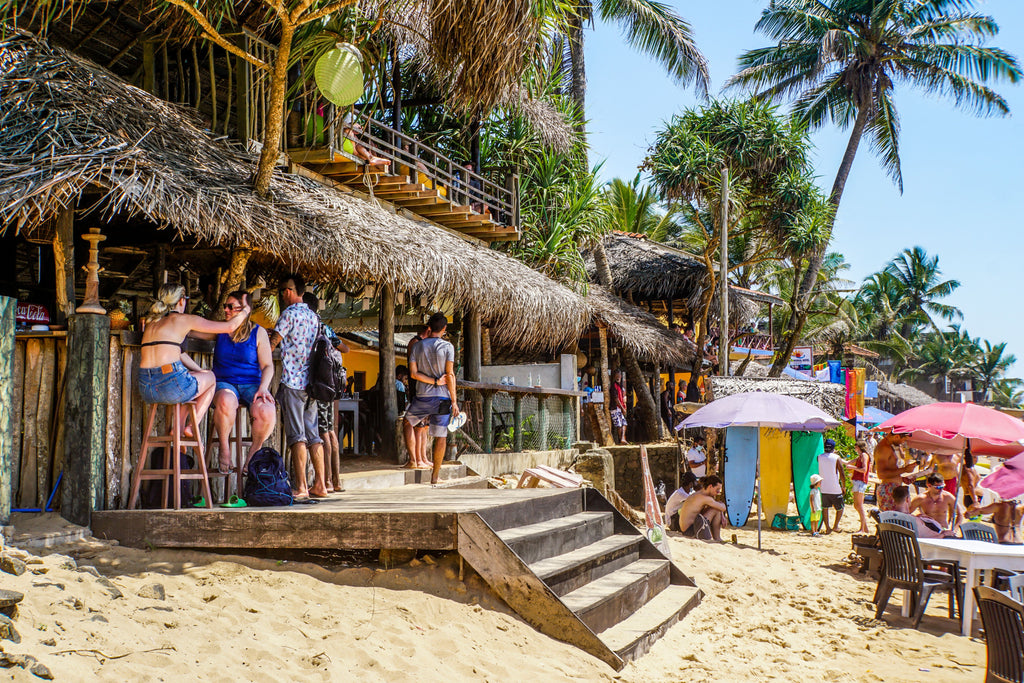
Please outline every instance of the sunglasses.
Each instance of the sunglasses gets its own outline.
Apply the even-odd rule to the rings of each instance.
[[[243,310],[244,306],[233,306],[229,304],[225,304],[222,308],[226,311],[239,311]]]

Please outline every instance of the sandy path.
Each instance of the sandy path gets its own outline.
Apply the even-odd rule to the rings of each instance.
[[[853,576],[844,562],[850,546],[849,533],[814,539],[799,533],[765,533],[765,553],[743,545],[756,543],[756,532],[738,530],[739,546],[672,539],[674,558],[707,594],[703,603],[653,647],[650,653],[618,674],[590,656],[539,633],[516,617],[471,572],[460,582],[457,557],[440,558],[386,571],[361,567],[332,571],[309,563],[167,551],[146,552],[89,542],[61,550],[78,558],[78,567],[57,553],[41,557],[46,574],[0,575],[0,587],[23,591],[27,596],[16,622],[22,643],[2,642],[6,652],[31,653],[50,668],[58,680],[361,681],[507,681],[618,680],[639,682],[781,680],[878,681],[980,681],[984,670],[984,642],[959,637],[955,624],[945,617],[945,595],[936,595],[919,632],[898,616],[898,597],[883,622],[874,621],[870,600],[875,584]],[[22,669],[0,669],[0,680],[40,680]],[[138,590],[158,582],[165,590],[166,600],[139,597]],[[94,564],[101,578],[81,568]],[[110,597],[114,587],[123,597]]]

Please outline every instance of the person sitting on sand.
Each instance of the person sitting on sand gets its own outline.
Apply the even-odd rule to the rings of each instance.
[[[678,524],[678,513],[684,502],[692,493],[698,482],[698,478],[691,472],[686,472],[681,476],[680,483],[680,487],[671,495],[666,503],[665,513],[666,525],[667,528],[682,531]]]
[[[992,514],[992,523],[995,528],[998,542],[1005,545],[1021,545],[1020,523],[1024,514],[1024,505],[1018,504],[1015,499],[997,501],[985,506],[974,504],[968,508],[967,515],[971,517],[988,514]]]
[[[942,530],[954,530],[959,527],[961,520],[961,511],[954,496],[944,489],[945,482],[939,473],[931,473],[926,480],[927,488],[925,494],[914,499],[909,505],[911,514],[917,514],[923,519],[930,519],[937,523]]]
[[[876,473],[881,482],[875,489],[879,510],[883,511],[896,510],[892,492],[898,487],[903,485],[902,475],[913,471],[917,462],[911,461],[905,464],[895,450],[907,441],[908,435],[891,433],[886,435],[876,446],[874,454]]]
[[[684,536],[704,540],[722,541],[720,531],[723,525],[727,525],[726,512],[726,506],[715,499],[721,494],[723,486],[722,481],[717,475],[710,475],[700,480],[700,490],[693,493],[685,500],[678,513],[678,525]]]
[[[943,530],[937,522],[926,517],[913,515],[916,525],[916,535],[920,538],[950,538],[955,537],[954,531]],[[902,485],[893,490],[893,497],[895,506],[894,511],[910,515],[910,488],[906,485]]]

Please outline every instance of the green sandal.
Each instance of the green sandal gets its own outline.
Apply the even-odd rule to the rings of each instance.
[[[197,496],[190,502],[190,507],[197,508],[203,508],[207,507],[205,497],[201,496]]]
[[[227,503],[220,504],[220,507],[225,508],[242,508],[247,507],[247,503],[241,498],[236,495],[232,495]]]

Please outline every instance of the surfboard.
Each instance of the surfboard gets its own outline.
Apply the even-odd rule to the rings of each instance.
[[[756,475],[756,466],[759,431],[757,427],[729,427],[726,431],[724,473],[724,490],[729,521],[734,526],[743,526],[749,517],[753,500]]]
[[[818,474],[818,467],[817,456],[823,452],[823,437],[821,433],[803,432],[792,432],[792,474],[795,500],[798,513],[805,531],[810,529],[810,504],[809,499],[811,474]]]
[[[787,516],[789,509],[790,487],[792,480],[791,442],[789,433],[774,428],[761,428],[759,437],[760,441],[760,478],[763,518],[765,524],[770,525],[778,512]]]

